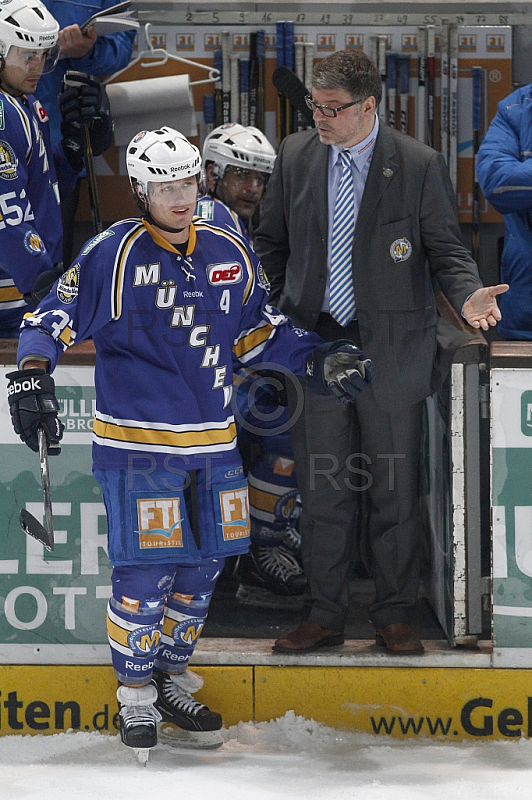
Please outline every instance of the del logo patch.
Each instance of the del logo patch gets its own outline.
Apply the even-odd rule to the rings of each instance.
[[[248,494],[247,486],[238,489],[228,490],[221,490],[219,496],[220,502],[222,533],[224,541],[231,541],[248,537],[250,534],[250,528]]]
[[[180,511],[180,498],[162,498],[149,498],[137,499],[137,508],[139,545],[141,550],[150,550],[183,547],[182,526],[182,519]]]
[[[17,178],[17,171],[18,161],[15,153],[9,143],[3,140],[0,140],[0,178],[4,180],[12,180]]]
[[[25,235],[23,240],[25,249],[33,256],[40,256],[46,252],[46,248],[43,241],[37,233],[33,231],[28,231]]]
[[[239,283],[242,279],[243,275],[243,270],[241,264],[234,262],[226,262],[228,263],[212,264],[207,267],[207,276],[210,284],[216,286],[226,285]]]
[[[44,122],[48,121],[48,117],[47,113],[41,103],[37,100],[34,103],[34,108],[36,113],[41,121]]]
[[[412,246],[409,240],[405,238],[400,238],[393,242],[390,247],[390,254],[394,262],[397,263],[405,261],[409,258],[412,252]]]

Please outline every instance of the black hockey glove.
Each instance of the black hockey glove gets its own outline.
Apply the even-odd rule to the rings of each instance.
[[[53,378],[43,370],[38,368],[14,371],[7,374],[8,384],[8,399],[13,426],[16,432],[24,443],[33,451],[38,452],[38,428],[42,427],[46,436],[47,446],[47,451],[50,456],[59,454],[61,450],[59,443],[63,435],[64,425],[58,418],[59,407],[55,394],[55,384]]]
[[[66,72],[63,83],[63,90],[57,98],[61,115],[62,148],[73,170],[79,172],[83,167],[83,147],[82,128],[85,124],[89,124],[90,139],[93,155],[98,156],[108,149],[112,143],[113,125],[108,97],[104,86],[94,77],[81,72],[71,70]]]
[[[348,340],[339,340],[334,342],[327,342],[317,346],[307,359],[307,375],[309,388],[316,393],[324,395],[333,394],[344,403],[352,402],[357,396],[375,378],[375,369],[373,364],[358,347]]]
[[[62,263],[57,263],[51,270],[47,270],[39,274],[34,283],[30,292],[23,295],[25,302],[33,309],[37,308],[40,303],[49,292],[57,279],[63,274],[63,267]]]

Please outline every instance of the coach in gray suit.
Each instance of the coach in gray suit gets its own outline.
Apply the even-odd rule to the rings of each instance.
[[[421,529],[418,492],[423,400],[435,390],[437,316],[433,286],[439,286],[456,311],[473,327],[487,329],[501,318],[495,297],[508,286],[483,288],[474,262],[462,243],[453,193],[443,156],[430,148],[380,123],[375,113],[381,97],[381,80],[373,62],[360,51],[337,51],[314,66],[310,103],[317,129],[291,135],[282,142],[267,192],[255,244],[271,286],[271,301],[303,328],[315,330],[328,340],[353,339],[375,363],[376,379],[349,407],[330,398],[308,393],[303,379],[304,406],[291,431],[297,475],[302,497],[302,557],[309,585],[305,619],[294,631],[275,642],[274,651],[286,653],[309,652],[343,643],[348,600],[347,585],[359,488],[368,489],[372,507],[370,537],[375,598],[369,613],[377,632],[377,643],[395,654],[422,653],[424,647],[408,623],[419,588]],[[336,280],[335,208],[346,204],[344,176],[349,181],[351,226],[349,286],[342,282],[342,292],[354,294],[353,309],[347,300],[348,320],[333,310],[331,287]],[[291,390],[291,407],[296,411],[296,392]],[[363,474],[362,486],[354,478]]]

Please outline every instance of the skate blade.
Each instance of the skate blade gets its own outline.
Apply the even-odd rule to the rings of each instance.
[[[148,762],[150,754],[150,748],[132,748],[136,759],[138,763],[145,767]]]
[[[221,731],[187,731],[170,723],[162,723],[158,729],[158,736],[159,742],[176,748],[195,749],[214,749],[220,747],[223,743]]]
[[[237,590],[236,595],[236,599],[242,604],[266,609],[285,610],[300,610],[303,606],[303,596],[284,596],[276,595],[267,590],[254,587],[248,587],[241,584]]]

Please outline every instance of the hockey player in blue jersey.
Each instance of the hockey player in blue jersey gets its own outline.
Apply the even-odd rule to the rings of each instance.
[[[358,348],[346,341],[330,346],[314,334],[296,328],[268,302],[264,277],[257,258],[238,236],[194,217],[201,166],[200,152],[176,130],[141,131],[127,147],[127,170],[142,217],[122,220],[89,241],[32,315],[25,317],[19,343],[18,370],[9,374],[8,396],[14,429],[31,449],[38,450],[37,431],[43,427],[51,455],[58,452],[62,429],[51,375],[59,357],[72,344],[92,335],[96,351],[96,410],[93,432],[93,471],[102,489],[108,519],[108,552],[112,567],[112,595],[107,608],[107,628],[114,670],[120,684],[117,692],[122,740],[145,760],[158,739],[183,746],[215,747],[221,744],[222,717],[192,698],[203,681],[186,667],[205,623],[209,602],[225,557],[246,552],[250,541],[247,486],[236,444],[236,426],[231,402],[234,366],[256,367],[270,361],[290,373],[307,374],[311,387],[349,402],[373,378],[373,368]]]
[[[250,242],[250,230],[251,220],[258,208],[268,179],[272,171],[276,156],[273,148],[263,133],[258,128],[251,126],[243,126],[237,123],[229,123],[216,128],[206,137],[202,152],[208,190],[207,195],[200,198],[197,207],[197,212],[200,217],[217,225],[234,229]]]
[[[24,295],[28,297],[37,278],[43,272],[53,270],[55,265],[62,260],[62,226],[59,205],[59,194],[49,133],[47,113],[34,95],[41,74],[54,68],[59,53],[58,38],[59,25],[40,1],[8,0],[0,4],[0,337],[16,338],[23,314],[29,310]]]
[[[76,147],[80,153],[81,129],[84,123],[91,123],[91,141],[94,153],[101,152],[101,145],[111,134],[110,116],[102,116],[100,98],[103,90],[98,81],[82,73],[69,73],[78,79],[60,98],[64,138],[51,144],[48,113],[34,94],[42,75],[54,69],[59,52],[58,39],[59,25],[40,0],[0,0],[0,337],[17,338],[23,315],[37,304],[61,273],[63,229],[59,204],[60,195],[74,186],[83,162],[80,154],[78,165],[66,160]],[[56,173],[55,163],[62,164],[60,177]]]

